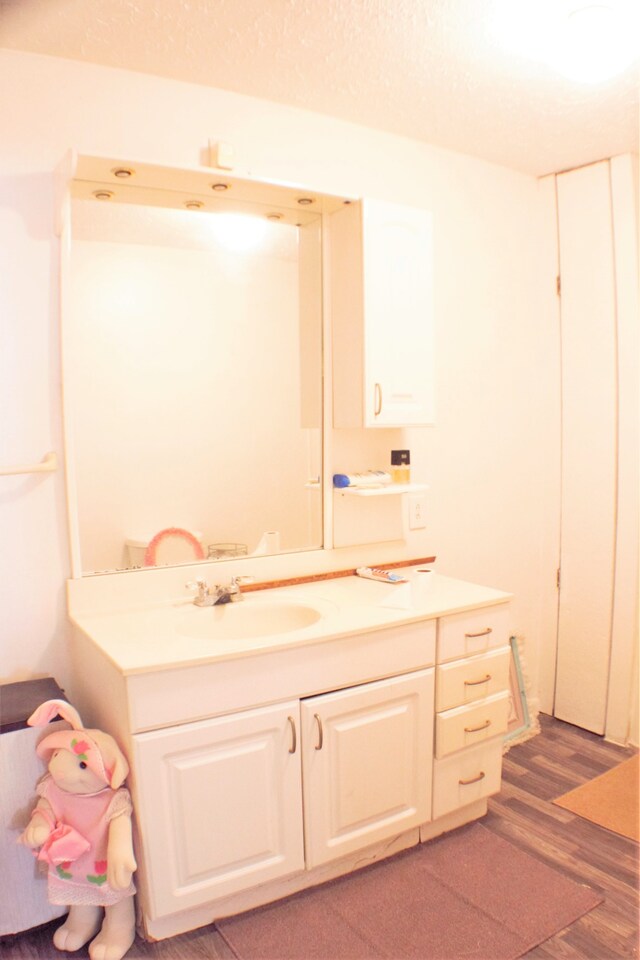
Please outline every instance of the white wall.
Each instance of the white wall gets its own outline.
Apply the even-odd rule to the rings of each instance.
[[[430,484],[428,529],[371,560],[437,554],[439,571],[515,592],[515,630],[527,639],[529,673],[537,684],[538,648],[546,643],[555,603],[557,485],[555,330],[553,318],[539,311],[537,185],[534,179],[484,162],[322,116],[221,91],[120,71],[2,50],[0,54],[0,166],[0,246],[3,262],[0,307],[5,332],[0,368],[5,463],[38,459],[48,449],[62,450],[59,379],[56,241],[53,234],[54,181],[52,171],[70,145],[82,152],[180,165],[203,163],[208,138],[226,140],[235,146],[238,170],[271,179],[306,183],[326,192],[371,196],[431,208],[434,218],[437,379],[437,427],[405,432],[412,453],[413,477]],[[63,593],[68,568],[62,473],[44,479],[1,480],[0,520],[3,533],[3,677],[12,679],[64,669],[66,632]],[[391,440],[397,445],[397,432],[334,432],[335,465],[376,466],[387,463]]]

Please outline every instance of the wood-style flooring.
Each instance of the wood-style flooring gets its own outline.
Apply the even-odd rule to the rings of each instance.
[[[604,742],[602,738],[552,718],[541,716],[541,734],[511,749],[504,759],[503,787],[501,793],[490,801],[489,813],[482,821],[484,826],[552,867],[600,892],[605,899],[601,905],[526,955],[526,960],[608,960],[638,957],[638,844],[578,817],[550,802],[556,797],[602,773],[636,752]],[[127,955],[127,960],[232,960],[233,955],[219,934],[211,926],[200,930],[153,944],[137,940]],[[60,919],[35,930],[0,940],[1,960],[51,960],[68,956],[87,958],[87,947],[72,955],[60,953],[51,944],[52,934]]]

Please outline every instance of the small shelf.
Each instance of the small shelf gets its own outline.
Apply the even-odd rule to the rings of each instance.
[[[334,488],[334,493],[342,495],[366,497],[381,496],[391,496],[409,493],[418,493],[426,491],[429,485],[413,483],[405,484],[396,484],[392,483],[384,486],[376,487],[352,487]]]

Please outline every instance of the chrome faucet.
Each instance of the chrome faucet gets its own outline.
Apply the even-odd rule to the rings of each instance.
[[[232,577],[230,583],[225,585],[215,585],[210,589],[203,578],[199,578],[194,582],[187,582],[186,587],[191,589],[196,588],[198,592],[193,601],[195,605],[202,606],[210,606],[232,602],[237,602],[243,600],[243,595],[241,591],[241,583],[251,582],[252,577]]]

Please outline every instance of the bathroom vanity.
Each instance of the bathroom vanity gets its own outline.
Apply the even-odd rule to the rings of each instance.
[[[390,584],[335,574],[335,566],[369,563],[371,544],[391,543],[379,556],[404,562],[421,539],[409,522],[406,496],[426,485],[334,495],[330,478],[338,467],[337,428],[399,428],[433,424],[432,216],[426,211],[259,181],[205,168],[173,169],[106,158],[69,157],[61,224],[65,420],[72,576],[67,590],[73,628],[71,696],[86,722],[114,734],[130,760],[129,785],[134,799],[140,924],[153,940],[175,935],[336,877],[482,816],[500,783],[502,746],[509,714],[509,594],[406,567],[406,583]],[[283,534],[276,556],[187,566],[165,566],[118,573],[134,525],[161,534],[202,530],[205,544],[225,540],[250,545],[267,529]],[[238,575],[308,578],[308,582],[248,592],[241,602],[197,607],[184,584],[201,576],[221,584]],[[255,253],[228,248],[239,220],[266,228],[265,244]],[[204,437],[196,409],[234,414],[216,417],[215,437]],[[262,360],[279,343],[277,376]],[[174,300],[177,263],[189,269]],[[349,457],[365,457],[365,443],[349,443]],[[132,295],[130,277],[148,277],[151,281]],[[388,335],[389,316],[394,318],[393,350]]]
[[[407,583],[395,585],[347,577],[247,593],[243,602],[199,609],[185,596],[148,604],[117,597],[109,578],[69,581],[69,608],[74,627],[74,661],[80,709],[86,720],[115,734],[129,756],[136,821],[139,901],[142,930],[152,939],[171,936],[338,876],[484,815],[489,794],[499,791],[503,740],[509,712],[509,594],[410,568]]]

